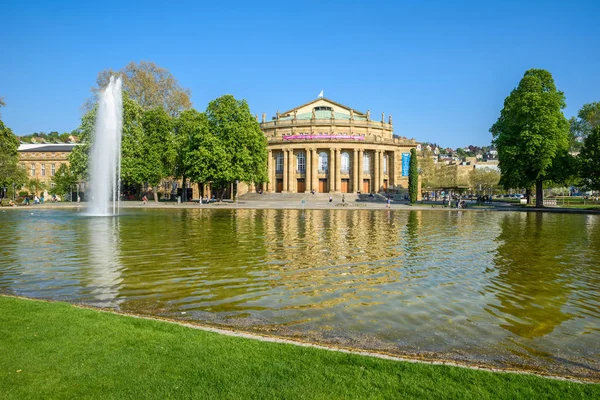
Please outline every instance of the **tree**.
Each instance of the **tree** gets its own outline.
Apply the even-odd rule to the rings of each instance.
[[[75,176],[71,172],[70,168],[65,164],[61,164],[57,171],[52,179],[54,186],[51,191],[52,194],[57,194],[64,197],[72,188],[72,186],[76,184],[77,180]]]
[[[32,190],[34,195],[37,195],[40,191],[44,191],[47,187],[46,183],[37,178],[33,178],[28,181],[27,186],[28,186],[30,190]]]
[[[469,178],[471,187],[478,191],[485,193],[491,189],[494,189],[498,184],[500,180],[500,173],[494,169],[485,167],[487,168],[474,168],[471,172]]]
[[[432,158],[432,154],[431,150],[424,149],[422,154],[423,154],[419,161],[419,165],[421,166],[422,174],[422,186],[429,189],[437,187],[436,172],[436,166]]]
[[[208,121],[206,115],[195,110],[191,109],[181,113],[174,123],[175,140],[177,153],[174,171],[173,175],[177,178],[181,178],[184,183],[189,179],[193,182],[201,183],[210,181],[217,171],[226,168],[218,167],[218,162],[224,162],[227,158],[223,157],[219,142],[216,136],[211,134],[208,127]],[[183,197],[183,201],[187,201],[187,194],[185,190],[182,193]]]
[[[583,147],[578,157],[580,168],[580,177],[585,187],[590,190],[600,190],[600,125],[597,125],[587,136],[584,141]]]
[[[3,107],[7,106],[6,105],[4,100],[3,97],[0,96],[0,108]],[[1,112],[0,115],[1,117]]]
[[[543,207],[543,184],[552,170],[554,159],[569,147],[569,124],[561,111],[566,106],[564,93],[557,90],[551,74],[547,71],[539,69],[531,69],[526,72],[518,85],[505,100],[500,116],[490,130],[494,138],[493,143],[498,148],[499,164],[502,174],[500,182],[505,188],[536,186],[536,207]]]
[[[218,163],[213,163],[214,170],[206,178],[217,188],[224,189],[237,180],[251,184],[265,183],[267,179],[267,141],[245,100],[238,101],[231,95],[224,95],[210,102],[207,108],[206,114],[210,133],[216,136],[217,142],[212,138],[206,139],[206,143],[211,146],[217,154],[212,158],[219,157]]]
[[[416,150],[415,148],[412,148],[410,153],[409,172],[409,184],[408,182],[409,190],[409,194],[410,202],[414,204],[417,200],[418,194],[418,164]]]
[[[578,113],[577,122],[575,129],[579,134],[579,140],[583,140],[599,126],[600,126],[600,102],[594,102],[590,103],[584,104]]]
[[[19,167],[18,162],[18,153],[19,141],[10,128],[6,127],[0,119],[0,186],[5,187],[9,187],[13,185],[22,185],[26,180],[26,173],[23,168]]]
[[[191,108],[191,93],[189,89],[185,89],[180,86],[178,82],[169,71],[156,65],[152,62],[143,61],[138,64],[131,62],[119,71],[115,71],[111,69],[104,70],[99,73],[96,81],[98,86],[91,89],[95,96],[88,103],[88,109],[96,102],[96,97],[101,90],[107,86],[111,76],[120,76],[122,79],[123,89],[128,95],[130,99],[134,100],[145,110],[150,110],[156,108],[163,108],[171,117],[176,116],[184,110]]]
[[[125,94],[123,96],[123,122],[121,152],[121,180],[127,184],[140,184],[146,182],[148,175],[145,169],[144,152],[143,109]],[[81,144],[75,147],[69,156],[70,166],[71,171],[75,177],[84,180],[89,180],[89,155],[93,138],[97,109],[95,106],[85,114],[77,131]]]
[[[141,145],[143,149],[142,159],[144,164],[143,181],[154,187],[154,196],[155,202],[158,202],[158,186],[163,178],[172,175],[176,158],[176,152],[173,131],[173,124],[171,118],[163,108],[156,108],[144,112],[143,119],[143,128],[144,136]]]

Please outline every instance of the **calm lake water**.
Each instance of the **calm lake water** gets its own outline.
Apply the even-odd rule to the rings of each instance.
[[[343,210],[226,210],[222,209],[128,210],[119,217],[88,217],[74,210],[39,210],[31,209],[0,212],[0,292],[22,296],[62,300],[148,315],[155,315],[362,349],[507,368],[518,368],[600,380],[600,215],[582,215],[503,212]]]

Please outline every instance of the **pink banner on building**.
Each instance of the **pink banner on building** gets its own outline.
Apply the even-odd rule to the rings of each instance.
[[[342,135],[330,134],[309,134],[305,135],[282,135],[283,140],[320,140],[327,139],[344,140],[363,141],[365,136]]]

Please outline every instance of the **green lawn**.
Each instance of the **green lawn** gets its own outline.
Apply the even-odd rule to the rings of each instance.
[[[485,399],[490,398],[522,399],[541,398],[600,398],[600,385],[575,383],[519,374],[485,372],[461,368],[393,361],[285,344],[269,343],[206,332],[165,322],[146,320],[79,308],[63,303],[51,303],[0,296],[0,399],[75,399],[92,398],[107,399],[226,398],[230,399],[377,398],[405,399],[412,398],[456,399],[461,398]]]

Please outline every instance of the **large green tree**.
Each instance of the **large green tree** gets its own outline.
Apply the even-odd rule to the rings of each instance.
[[[144,112],[143,121],[143,138],[141,145],[143,152],[142,159],[143,163],[142,180],[155,188],[153,190],[155,202],[158,202],[158,186],[162,179],[172,175],[176,159],[176,153],[175,142],[173,132],[173,123],[171,118],[163,108],[156,108]]]
[[[200,183],[209,183],[223,171],[227,171],[227,166],[222,164],[228,162],[228,158],[217,136],[210,132],[206,114],[198,112],[197,110],[192,109],[182,112],[175,122],[175,139],[177,150],[176,164],[175,169],[174,176],[186,182],[188,178],[193,182]],[[186,201],[186,192],[184,189],[183,194],[183,200]]]
[[[0,119],[0,186],[9,188],[13,185],[21,185],[26,182],[27,178],[24,169],[20,168],[18,164],[18,153],[19,141],[10,128],[6,127]]]
[[[97,86],[91,89],[94,95],[89,104],[94,104],[97,96],[100,91],[107,86],[111,76],[119,76],[122,78],[123,90],[145,110],[150,110],[156,108],[162,108],[171,116],[175,116],[192,106],[190,90],[181,87],[175,77],[167,70],[155,64],[154,62],[143,61],[138,64],[132,61],[122,69],[117,71],[110,69],[104,70],[99,73],[97,79]]]
[[[504,106],[497,121],[490,129],[494,139],[493,143],[498,151],[499,165],[502,175],[500,184],[507,188],[536,186],[536,207],[543,207],[543,184],[552,172],[554,160],[569,149],[569,124],[562,112],[566,105],[564,93],[557,90],[552,76],[548,71],[539,69],[529,69],[524,75],[519,84],[504,101]]]
[[[600,190],[600,125],[598,125],[590,132],[584,140],[583,147],[578,157],[580,168],[580,178],[585,187],[590,190]]]
[[[255,118],[251,113],[246,100],[237,100],[231,95],[224,95],[210,102],[207,108],[206,113],[210,133],[216,137],[219,143],[213,143],[213,139],[207,139],[207,143],[213,146],[218,153],[215,157],[219,158],[218,164],[213,162],[214,170],[206,178],[215,188],[224,189],[237,180],[251,184],[265,183],[267,179],[267,141]]]
[[[411,203],[416,203],[418,196],[418,165],[416,149],[412,148],[410,152],[409,171],[408,185],[409,187],[409,198]]]

